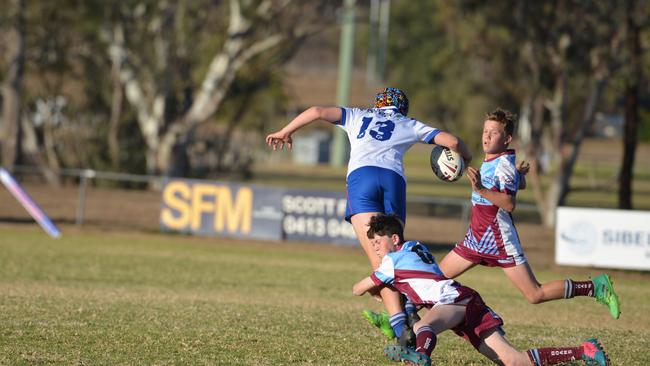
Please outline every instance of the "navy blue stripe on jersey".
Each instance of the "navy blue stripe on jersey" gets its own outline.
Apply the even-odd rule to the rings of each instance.
[[[342,107],[340,108],[342,113],[341,120],[337,123],[342,126],[345,126],[346,122],[346,109]]]
[[[425,137],[424,142],[426,142],[428,144],[434,144],[434,141],[433,143],[435,136],[437,136],[441,131],[439,130],[435,130]]]

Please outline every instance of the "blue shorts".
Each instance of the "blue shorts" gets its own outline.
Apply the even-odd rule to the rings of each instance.
[[[373,166],[365,166],[357,169],[350,173],[347,179],[347,198],[346,215],[345,219],[349,222],[352,215],[360,213],[373,212],[378,212],[388,214],[396,214],[405,224],[406,218],[406,183],[403,177],[392,170]]]

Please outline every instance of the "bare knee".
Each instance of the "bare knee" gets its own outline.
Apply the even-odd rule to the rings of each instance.
[[[429,324],[425,323],[421,318],[420,320],[413,324],[413,331],[415,332],[423,326],[427,325]]]
[[[542,302],[544,302],[544,292],[541,286],[537,285],[539,286],[531,286],[527,288],[524,288],[520,289],[522,293],[529,303],[534,304],[538,304]]]
[[[534,290],[536,291],[531,291],[524,293],[525,298],[532,304],[538,304],[542,302],[543,302],[543,292],[539,289]]]

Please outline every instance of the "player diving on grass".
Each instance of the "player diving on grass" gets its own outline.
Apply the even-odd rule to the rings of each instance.
[[[385,286],[389,285],[410,298],[414,304],[428,309],[421,319],[414,324],[414,330],[416,334],[416,345],[414,349],[400,345],[389,345],[383,350],[389,359],[420,366],[431,366],[431,355],[436,345],[437,335],[446,330],[450,329],[466,340],[479,352],[497,364],[508,365],[531,365],[535,366],[552,365],[582,359],[588,365],[609,366],[609,360],[598,340],[590,339],[575,347],[545,348],[534,348],[522,352],[513,347],[506,339],[502,330],[503,320],[484,303],[480,295],[474,290],[444,276],[434,258],[425,246],[415,241],[404,242],[402,225],[394,215],[379,215],[371,217],[368,227],[367,236],[378,257],[381,258],[381,265],[369,276],[361,280],[353,286],[353,294],[359,296]]]
[[[536,304],[551,300],[568,299],[578,296],[594,297],[598,302],[607,306],[612,317],[617,320],[620,316],[619,301],[608,274],[602,274],[586,281],[575,281],[571,279],[552,281],[542,284],[537,279],[525,255],[513,220],[512,213],[516,206],[516,195],[518,190],[526,187],[525,174],[529,171],[526,164],[515,165],[515,150],[507,148],[513,138],[516,116],[509,111],[497,109],[486,116],[482,137],[482,145],[485,157],[479,171],[469,166],[466,173],[473,189],[471,199],[472,203],[471,218],[469,228],[463,240],[457,243],[456,247],[441,260],[440,268],[447,278],[454,278],[477,265],[492,267],[501,267],[506,275],[530,303]],[[378,317],[382,314],[373,314]]]
[[[404,172],[403,155],[414,143],[438,144],[458,152],[468,164],[471,159],[471,154],[463,141],[450,133],[429,126],[413,118],[407,117],[409,106],[408,98],[402,90],[388,87],[376,95],[374,108],[323,107],[314,106],[309,108],[297,116],[282,129],[267,136],[265,142],[275,150],[292,147],[292,134],[297,130],[317,120],[324,120],[337,126],[345,131],[350,143],[350,154],[347,173],[347,195],[346,220],[351,222],[357,238],[371,263],[373,270],[379,266],[380,260],[376,255],[366,234],[369,218],[379,213],[395,214],[402,222],[406,222],[406,180]],[[380,327],[383,333],[389,338],[401,337],[403,327],[417,320],[417,313],[414,306],[405,301],[404,306],[397,291],[389,287],[375,289],[374,295],[381,298],[387,311],[377,314],[370,311],[364,311],[364,316],[372,323]]]

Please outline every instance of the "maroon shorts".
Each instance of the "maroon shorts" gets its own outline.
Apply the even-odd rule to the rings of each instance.
[[[460,244],[459,244],[454,247],[453,251],[463,258],[473,263],[484,266],[493,267],[499,267],[506,268],[515,266],[527,262],[526,258],[523,253],[513,256],[497,256],[480,253]]]
[[[452,329],[456,334],[471,343],[474,348],[478,350],[481,343],[481,335],[489,330],[500,329],[503,324],[503,320],[485,304],[479,293],[475,293],[466,305],[465,321]]]

